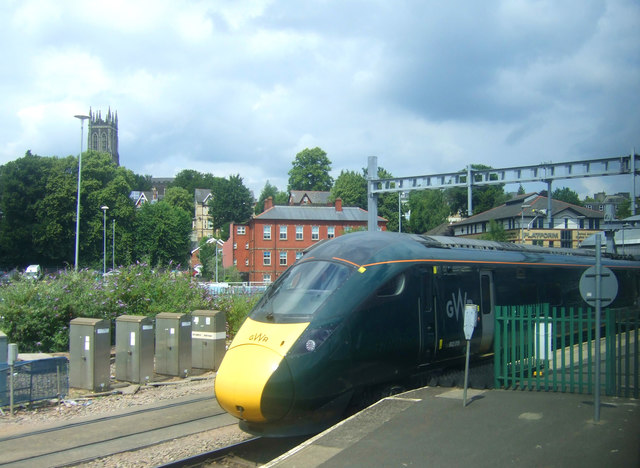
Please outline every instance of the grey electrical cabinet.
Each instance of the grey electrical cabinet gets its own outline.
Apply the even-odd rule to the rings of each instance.
[[[191,335],[192,327],[191,316],[187,314],[173,313],[161,313],[156,316],[156,328],[155,371],[159,374],[185,377],[189,375],[191,368],[192,353],[191,346]]]
[[[137,383],[146,383],[153,380],[154,366],[154,327],[152,319],[145,316],[122,315],[116,318],[116,355],[115,362],[116,372],[115,376],[116,380]]]
[[[224,312],[213,310],[197,310],[192,313],[192,368],[207,369],[217,371],[225,352],[226,330],[226,318]]]
[[[111,346],[110,321],[92,318],[77,318],[70,321],[70,386],[95,391],[104,391],[110,388],[110,358]]]

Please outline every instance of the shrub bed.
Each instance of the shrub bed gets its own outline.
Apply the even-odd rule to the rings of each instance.
[[[18,344],[19,352],[68,352],[69,340],[69,322],[76,317],[85,317],[107,319],[114,323],[116,317],[124,314],[154,316],[161,312],[189,313],[197,309],[219,310],[225,312],[227,319],[227,332],[229,337],[233,336],[246,316],[260,296],[244,295],[233,295],[214,296],[185,274],[172,272],[157,272],[143,264],[135,264],[121,269],[118,274],[106,277],[87,270],[77,272],[66,270],[37,281],[21,279],[0,287],[0,330],[7,334],[9,342]]]

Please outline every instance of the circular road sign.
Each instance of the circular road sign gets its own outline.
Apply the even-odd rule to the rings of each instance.
[[[601,300],[601,306],[605,307],[612,303],[616,298],[618,291],[618,282],[614,273],[608,267],[601,267],[601,286],[600,290]],[[579,288],[582,298],[590,305],[595,305],[596,297],[596,268],[593,266],[584,271],[580,279]]]

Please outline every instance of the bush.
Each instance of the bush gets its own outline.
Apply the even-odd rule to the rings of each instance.
[[[20,352],[66,352],[69,346],[69,321],[78,317],[108,319],[114,325],[115,318],[121,315],[141,315],[155,317],[159,312],[189,313],[199,309],[224,311],[227,321],[227,336],[232,338],[260,296],[243,294],[212,296],[207,289],[201,287],[186,274],[171,272],[157,272],[143,264],[136,264],[122,269],[116,274],[103,278],[101,274],[85,270],[78,272],[66,270],[37,282],[18,279],[11,284],[0,286],[0,329],[6,333],[10,343],[17,343]]]
[[[218,310],[224,311],[226,315],[227,338],[232,339],[235,335],[253,307],[262,295],[238,294],[226,294],[217,298],[217,306]]]

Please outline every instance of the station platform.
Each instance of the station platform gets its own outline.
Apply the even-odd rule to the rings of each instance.
[[[467,390],[467,405],[463,408],[463,390],[437,387],[425,387],[385,399],[307,441],[266,465],[268,467],[289,468],[366,466],[387,467],[485,467],[508,466],[531,467],[640,467],[640,400],[602,397],[599,423],[594,423],[594,399],[592,395],[510,390]]]

